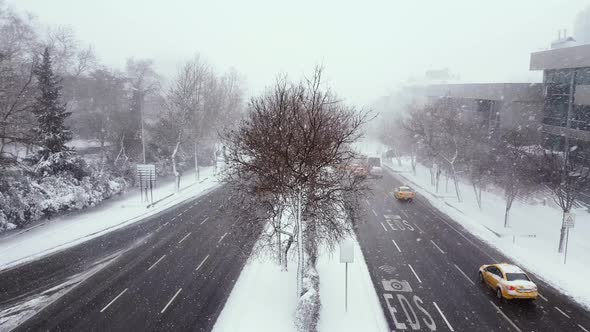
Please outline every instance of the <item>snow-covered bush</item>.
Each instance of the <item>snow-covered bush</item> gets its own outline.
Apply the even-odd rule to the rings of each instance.
[[[36,169],[36,173],[0,178],[0,232],[16,227],[22,227],[31,222],[46,217],[50,217],[60,212],[77,210],[96,205],[102,201],[122,192],[127,186],[125,179],[110,172],[101,172],[97,169],[89,168],[80,158],[76,157],[65,163],[51,158],[45,163]]]
[[[319,275],[314,267],[308,265],[304,273],[302,289],[302,294],[298,302],[295,314],[295,325],[298,332],[316,332],[320,313],[321,306],[319,290]]]
[[[39,176],[44,177],[54,175],[67,173],[79,180],[86,176],[90,175],[87,164],[84,159],[76,155],[74,151],[62,151],[54,154],[50,154],[47,159],[39,161],[36,166],[36,171]]]

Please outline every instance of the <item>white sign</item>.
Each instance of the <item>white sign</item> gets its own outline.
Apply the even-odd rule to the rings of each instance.
[[[567,213],[565,214],[564,223],[564,227],[567,228],[573,228],[575,224],[575,214],[573,213]]]
[[[345,240],[340,243],[340,262],[343,263],[353,263],[354,261],[354,245],[352,241],[353,240]]]
[[[156,177],[156,172],[155,165],[153,164],[138,164],[137,167],[137,173],[139,178],[144,180],[147,181],[155,181]]]

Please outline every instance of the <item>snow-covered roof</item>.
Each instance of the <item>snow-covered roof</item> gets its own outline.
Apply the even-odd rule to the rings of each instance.
[[[498,265],[504,273],[525,273],[523,270],[518,267],[514,265],[505,263],[500,263],[502,264],[498,264]]]

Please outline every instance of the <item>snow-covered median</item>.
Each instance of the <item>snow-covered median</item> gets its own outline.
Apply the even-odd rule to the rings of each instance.
[[[443,177],[438,194],[430,183],[430,174],[427,168],[418,163],[415,176],[411,170],[409,159],[403,159],[401,168],[396,161],[389,163],[387,169],[391,170],[426,198],[438,209],[462,225],[469,231],[499,250],[518,264],[590,309],[590,288],[586,286],[586,280],[590,272],[588,261],[590,254],[590,243],[588,239],[590,232],[590,214],[587,209],[580,208],[573,211],[576,215],[576,227],[570,230],[567,263],[565,265],[563,254],[557,254],[562,214],[560,208],[539,204],[533,205],[516,200],[510,212],[510,228],[504,228],[504,213],[505,201],[501,195],[488,192],[483,193],[482,202],[483,210],[479,209],[471,185],[463,181],[459,184],[463,202],[457,202],[451,182],[447,193]]]
[[[253,256],[240,275],[229,298],[214,327],[213,332],[248,332],[252,331],[261,332],[271,331],[296,332],[294,320],[297,305],[296,268],[293,264],[288,271],[281,271],[275,260],[269,257],[261,257]],[[349,331],[388,331],[388,326],[369,275],[368,269],[358,244],[355,240],[355,262],[348,265],[348,313],[344,309],[344,264],[340,263],[337,253],[332,254],[324,253],[319,257],[317,268],[319,275],[321,305],[319,331],[329,332],[334,331],[344,332]]]
[[[215,176],[213,167],[201,169],[200,175],[201,181],[196,183],[194,174],[186,173],[181,182],[181,192],[175,193],[174,182],[159,186],[153,191],[154,201],[164,198],[161,202],[150,208],[146,208],[147,203],[142,203],[138,192],[126,195],[123,198],[105,202],[96,208],[91,208],[72,214],[42,222],[24,230],[11,232],[0,237],[0,271],[47,255],[62,250],[144,219],[174,205],[201,194],[217,186],[219,183]]]

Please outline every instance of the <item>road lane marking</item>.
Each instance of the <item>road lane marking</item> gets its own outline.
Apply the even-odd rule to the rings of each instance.
[[[148,271],[152,269],[154,267],[164,258],[165,258],[166,254],[163,255],[153,264],[148,268]]]
[[[183,212],[182,212],[177,215],[178,217],[182,216]]]
[[[554,308],[558,311],[563,315],[569,319],[570,319],[572,318],[568,315],[566,313],[556,306]]]
[[[366,202],[368,206],[372,206],[371,205],[368,199],[365,199]]]
[[[209,218],[210,217],[207,217],[204,219],[203,220],[200,224],[201,225],[206,222]]]
[[[407,218],[405,219],[409,219],[409,216],[401,209],[398,210]]]
[[[388,232],[387,228],[385,226],[381,221],[380,223],[384,229],[386,233],[387,232]]]
[[[407,264],[411,270],[418,281],[420,283],[422,283],[421,279],[419,278],[417,274],[413,268],[410,264]]]
[[[180,288],[174,295],[162,310],[161,313],[161,314],[165,312],[166,310],[174,300],[177,296],[182,290],[182,288]]]
[[[445,253],[436,243],[431,240],[430,241],[442,254],[446,254]]]
[[[227,232],[223,234],[220,239],[219,238],[218,244],[221,243],[221,242],[227,234]]]
[[[495,303],[490,300],[489,302],[494,306],[498,313],[499,313],[511,324],[513,328],[519,332],[522,332],[520,328],[506,315],[504,313]]]
[[[589,331],[581,325],[579,324],[576,325],[581,329],[586,332],[590,332],[590,331]]]
[[[441,310],[436,303],[437,302],[433,302],[433,304],[445,322],[448,327],[450,331],[454,332],[454,330],[453,328]]]
[[[176,218],[176,216],[172,218],[171,221],[174,221]]]
[[[118,295],[101,310],[100,309],[100,313],[102,313],[104,311],[113,303],[129,289],[127,288],[126,288]]]
[[[494,261],[502,261],[493,257],[478,246],[464,235],[464,234],[460,232],[452,226],[441,217],[437,215],[441,221],[442,221],[456,232],[471,244],[478,249],[487,256]]]
[[[538,293],[538,296],[542,298],[544,301],[548,302],[548,299],[543,296],[542,294]]]
[[[179,244],[183,242],[186,238],[192,234],[192,232],[190,232],[184,236],[178,243]]]
[[[418,230],[422,233],[426,233],[415,223],[414,224]]]
[[[198,266],[195,271],[198,271],[201,267],[207,260],[209,257],[209,255],[207,255]]]
[[[371,210],[376,217],[378,217],[378,214],[374,211],[376,210],[372,209]]]
[[[475,285],[475,283],[463,272],[465,271],[462,271],[455,263],[454,265],[459,272],[472,284]]]
[[[402,251],[401,250],[395,241],[392,239],[392,241],[397,249],[401,254]]]

